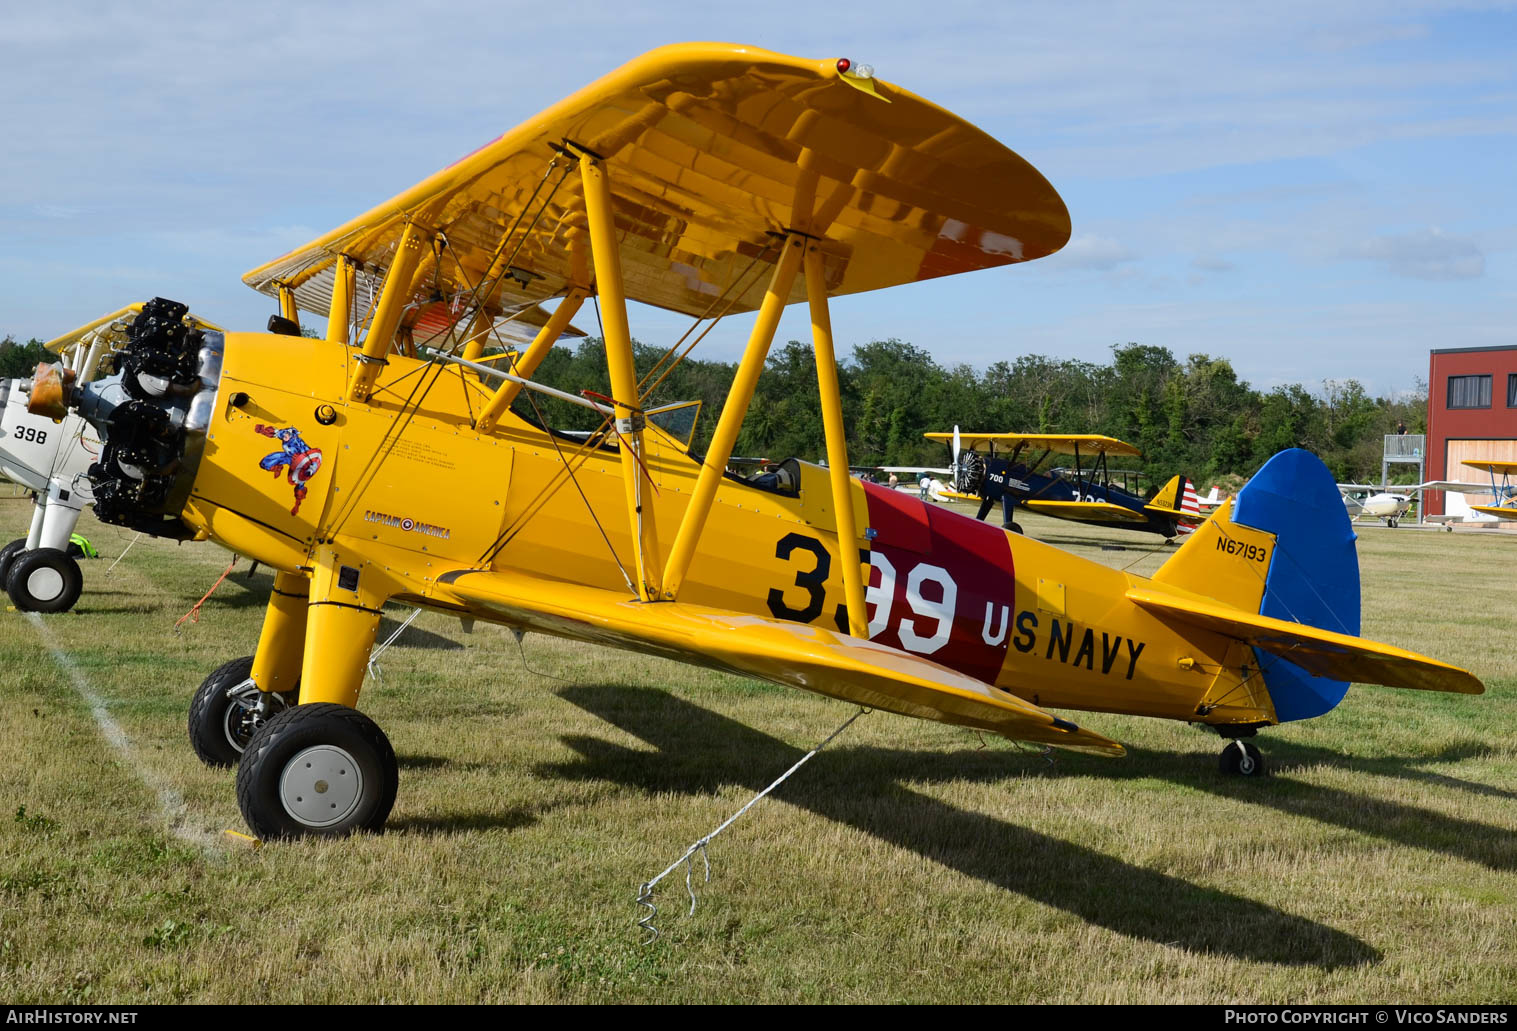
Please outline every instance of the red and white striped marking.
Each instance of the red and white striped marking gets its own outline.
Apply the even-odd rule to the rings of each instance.
[[[1200,513],[1199,498],[1192,482],[1187,477],[1184,481],[1182,499],[1179,508],[1189,517],[1177,521],[1178,534],[1183,537],[1193,533],[1202,518]]]

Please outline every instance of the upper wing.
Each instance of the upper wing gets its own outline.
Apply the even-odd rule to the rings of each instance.
[[[1115,756],[1125,754],[1119,744],[1054,716],[1006,692],[917,656],[818,627],[684,603],[640,603],[616,592],[542,579],[513,572],[467,570],[443,575],[438,583],[466,606],[480,608],[512,625],[569,638],[654,654],[816,692],[905,715],[988,730],[1010,738]]]
[[[1462,464],[1466,466],[1488,472],[1497,475],[1510,475],[1517,474],[1517,462],[1511,461],[1500,461],[1466,460]]]
[[[43,345],[50,353],[59,354],[71,346],[81,342],[92,343],[97,339],[102,339],[109,345],[125,344],[131,326],[143,307],[143,302],[138,302],[96,319],[47,342]],[[185,322],[195,327],[216,330],[223,328],[190,313],[185,316]]]
[[[1001,451],[1023,442],[1035,448],[1061,454],[1089,454],[1104,453],[1108,455],[1140,457],[1142,453],[1131,444],[1107,436],[1090,434],[1084,435],[1023,434],[1009,433],[985,433],[973,434],[960,432],[961,448],[965,450],[988,451],[993,443]],[[927,439],[952,444],[953,433],[932,432],[924,434]]]
[[[508,347],[526,345],[533,341],[539,329],[548,322],[551,314],[537,304],[527,304],[500,314],[494,321],[487,345],[499,344]],[[466,311],[463,304],[451,304],[446,301],[433,301],[415,308],[409,324],[414,341],[424,346],[447,339]],[[588,334],[570,323],[561,333],[561,337],[583,338]]]
[[[836,60],[806,60],[735,44],[695,43],[663,47],[637,58],[387,202],[244,276],[245,283],[269,294],[289,285],[302,309],[326,312],[338,255],[361,262],[369,286],[387,267],[406,222],[440,233],[413,282],[418,301],[439,290],[449,299],[466,295],[491,310],[559,295],[572,282],[588,286],[584,198],[577,174],[557,181],[571,164],[555,152],[566,142],[604,158],[616,216],[619,252],[628,298],[689,314],[703,314],[772,242],[774,233],[794,229],[821,238],[828,294],[847,294],[1042,257],[1061,248],[1071,235],[1068,212],[1054,188],[1025,160],[971,124],[892,83],[844,78]],[[760,275],[736,290],[733,311],[753,310],[761,302],[767,277]],[[791,299],[805,297],[799,279]]]

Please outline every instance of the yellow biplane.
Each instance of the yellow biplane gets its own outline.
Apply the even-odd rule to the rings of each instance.
[[[1517,473],[1517,462],[1507,461],[1467,460],[1464,465],[1488,473],[1491,481],[1489,490],[1493,497],[1493,503],[1489,505],[1471,505],[1469,510],[1504,521],[1517,521],[1517,484],[1512,483],[1512,476]]]
[[[1107,457],[1141,457],[1137,447],[1112,437],[1093,434],[1039,434],[993,433],[962,434],[956,426],[952,433],[928,432],[925,438],[951,445],[956,497],[980,503],[976,518],[984,520],[998,500],[1003,508],[1003,527],[1021,534],[1014,514],[1017,506],[1045,515],[1097,526],[1157,533],[1167,540],[1188,535],[1202,519],[1193,484],[1184,476],[1177,475],[1147,500],[1126,482],[1127,473],[1110,470]],[[1073,456],[1074,468],[1046,468],[1052,455]]]
[[[238,802],[259,836],[335,835],[384,825],[397,793],[397,762],[383,731],[355,709],[383,604],[392,599],[470,618],[697,663],[904,714],[1117,757],[1122,746],[1043,707],[1123,712],[1210,723],[1230,737],[1331,709],[1352,679],[1433,690],[1480,692],[1470,673],[1358,636],[1358,563],[1332,479],[1311,455],[1285,452],[1149,579],[1126,574],[850,477],[829,315],[829,298],[1041,258],[1067,242],[1071,223],[1061,197],[1027,161],[960,118],[846,60],[807,60],[730,44],[665,47],[638,58],[388,202],[245,276],[280,302],[282,318],[325,315],[324,338],[207,331],[134,340],[118,375],[167,377],[173,388],[150,401],[85,387],[68,399],[105,428],[116,461],[99,476],[100,518],[169,536],[208,538],[278,569],[256,653],[214,671],[191,702],[191,742],[208,763],[237,763]],[[704,455],[651,417],[647,402],[667,367],[636,370],[626,314],[632,299],[705,320],[756,310],[752,333]],[[728,462],[783,307],[802,298],[810,305],[828,467],[789,460],[746,480]],[[570,318],[593,298],[605,337],[607,389],[576,396],[532,378]],[[557,297],[558,304],[529,347],[508,361],[485,362],[508,309]],[[549,425],[536,398],[546,394],[593,409],[601,428],[576,436]],[[1241,746],[1225,750],[1232,770],[1256,772],[1259,753]],[[154,300],[165,327],[183,306]]]

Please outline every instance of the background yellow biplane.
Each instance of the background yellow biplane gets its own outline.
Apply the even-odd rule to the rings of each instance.
[[[206,537],[279,570],[256,652],[212,673],[191,702],[190,739],[206,762],[237,763],[238,800],[249,825],[261,836],[327,835],[383,826],[397,793],[397,763],[385,734],[355,708],[383,604],[392,599],[568,638],[668,656],[904,714],[1115,756],[1121,746],[1043,707],[1127,712],[1209,723],[1230,737],[1330,710],[1353,680],[1476,693],[1481,684],[1463,670],[1358,637],[1358,578],[1351,533],[1327,471],[1302,451],[1278,456],[1147,581],[849,477],[828,304],[831,297],[1036,259],[1068,241],[1070,221],[1061,197],[1028,162],[960,118],[846,60],[807,60],[729,44],[667,46],[638,58],[400,195],[246,276],[293,323],[303,311],[325,316],[324,338],[186,330],[181,305],[159,300],[146,307],[119,365],[121,384],[169,385],[148,399],[87,387],[68,398],[108,434],[97,493],[100,518],[167,536]],[[676,347],[656,369],[635,369],[625,310],[633,299],[705,320],[752,310],[757,317],[706,454],[694,454],[645,409]],[[728,461],[783,306],[803,298],[810,306],[828,467],[787,460],[767,480],[731,474]],[[583,397],[531,378],[570,318],[591,298],[605,336],[607,387]],[[512,360],[485,363],[508,310],[560,298],[531,345]],[[593,408],[604,420],[590,436],[560,433],[543,419],[535,398],[545,391]],[[1240,741],[1223,752],[1228,768],[1256,773],[1259,753]]]
[[[928,439],[952,445],[956,489],[965,500],[979,501],[978,519],[985,519],[997,502],[1001,502],[1004,527],[1020,534],[1014,511],[1019,506],[1044,515],[1104,527],[1151,532],[1170,540],[1188,535],[1202,519],[1194,487],[1188,478],[1176,474],[1149,499],[1138,493],[1133,473],[1108,468],[1108,457],[1141,457],[1135,446],[1109,436],[1090,434],[961,433],[956,426],[952,433],[926,433]],[[1050,458],[1055,455],[1073,457],[1074,467],[1050,468]]]

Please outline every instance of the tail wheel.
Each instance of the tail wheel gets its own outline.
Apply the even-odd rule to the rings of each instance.
[[[398,791],[398,765],[391,745],[376,723],[356,710],[332,703],[315,703],[291,708],[274,716],[252,738],[237,769],[237,799],[245,820],[259,838],[270,840],[312,836],[341,837],[360,830],[381,831]]]
[[[76,603],[82,590],[82,574],[77,563],[61,550],[41,548],[21,553],[11,564],[6,582],[7,593],[18,610],[26,612],[56,613],[66,611]]]
[[[26,540],[22,538],[13,541],[0,548],[0,590],[5,587],[10,569],[15,560],[25,550]]]
[[[1219,761],[1219,769],[1225,774],[1247,777],[1256,777],[1264,774],[1265,766],[1260,750],[1252,743],[1236,738],[1223,749]]]
[[[227,662],[211,673],[196,691],[188,712],[188,736],[197,757],[209,767],[229,767],[237,764],[252,737],[273,716],[297,703],[297,691],[278,694],[261,692],[251,678],[253,656],[247,656]]]

